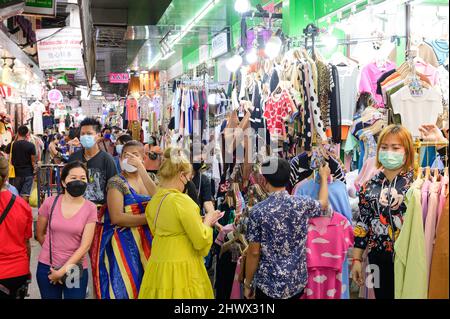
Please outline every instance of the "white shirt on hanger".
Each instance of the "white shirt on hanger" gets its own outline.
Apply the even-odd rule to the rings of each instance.
[[[402,124],[408,129],[414,137],[420,137],[421,135],[419,129],[420,126],[425,124],[436,124],[439,114],[443,113],[442,95],[435,88],[423,89],[423,95],[416,97],[411,95],[409,87],[407,85],[391,96],[391,100],[393,108],[395,114],[401,114]]]
[[[43,119],[42,115],[46,110],[44,104],[38,101],[33,102],[30,107],[33,114],[33,132],[35,135],[44,134],[43,123]]]

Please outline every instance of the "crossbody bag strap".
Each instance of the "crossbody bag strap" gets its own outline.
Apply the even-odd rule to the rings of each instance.
[[[51,222],[54,210],[60,196],[58,193],[52,205],[48,221],[49,242],[49,248],[50,262],[50,266],[54,267],[53,266],[52,253],[52,241],[51,232],[52,234],[51,227]]]
[[[9,166],[13,165],[12,164],[13,147],[13,146],[15,142],[14,140],[11,144],[10,148],[9,161]]]
[[[4,221],[11,209],[15,201],[16,197],[16,195],[12,194],[12,196],[2,215],[0,217],[0,225],[1,225],[3,221]]]
[[[158,218],[161,207],[163,202],[168,195],[170,195],[170,193],[169,193],[165,195],[162,199],[158,207],[156,216],[155,217],[154,223],[154,227],[156,227],[156,223]]]

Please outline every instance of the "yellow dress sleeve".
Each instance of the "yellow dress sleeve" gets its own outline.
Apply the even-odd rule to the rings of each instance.
[[[177,207],[177,213],[182,226],[184,229],[188,237],[191,241],[195,250],[197,250],[203,257],[207,256],[210,250],[213,240],[213,229],[203,224],[202,219],[200,215],[198,206],[189,198],[186,199],[184,195],[182,196],[177,196],[175,203]]]

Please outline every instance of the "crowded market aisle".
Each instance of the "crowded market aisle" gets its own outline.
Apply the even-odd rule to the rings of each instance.
[[[30,13],[28,6],[13,11],[9,5],[0,5],[2,45],[0,113],[0,242],[5,243],[0,252],[0,298],[23,298],[27,290],[32,299],[214,299],[219,300],[448,299],[448,133],[449,125],[448,70],[448,1],[361,0],[290,2],[263,0],[195,1],[192,12],[184,12],[182,0],[174,0],[156,21],[148,22],[144,32],[129,19],[127,30],[105,30],[103,24],[87,18],[98,3],[94,0],[89,6],[65,4],[65,19],[60,21],[61,6],[55,6],[53,14]],[[84,32],[86,26],[96,28],[96,50],[91,50],[95,40]],[[159,27],[157,44],[148,30]],[[23,39],[33,52],[18,45]],[[142,11],[148,1],[138,1]],[[166,29],[171,24],[182,28]]]

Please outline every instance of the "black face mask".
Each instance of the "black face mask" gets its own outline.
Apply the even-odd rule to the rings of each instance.
[[[87,187],[87,183],[82,181],[76,180],[78,181],[74,181],[67,183],[66,188],[67,192],[72,196],[75,197],[79,197],[83,195],[84,195],[85,192]]]
[[[197,188],[193,182],[191,181],[189,181],[185,186],[183,193],[187,194],[192,200],[198,204],[198,192]]]

